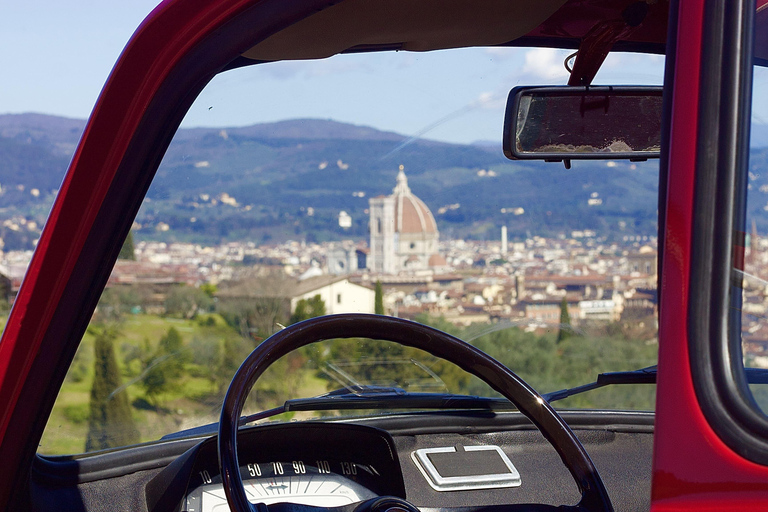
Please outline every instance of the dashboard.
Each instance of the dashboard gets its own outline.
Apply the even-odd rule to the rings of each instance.
[[[391,415],[349,422],[302,422],[262,425],[242,429],[238,435],[240,472],[249,501],[269,504],[284,502],[323,507],[342,507],[382,495],[406,499],[424,512],[508,509],[510,504],[572,505],[579,501],[579,490],[556,452],[528,420],[519,413],[492,414],[464,411],[451,412]],[[170,440],[126,449],[70,458],[37,458],[32,480],[35,511],[65,510],[88,512],[108,510],[119,512],[224,512],[228,509],[219,472],[216,437]],[[579,438],[601,474],[616,510],[647,510],[649,506],[653,426],[653,414],[583,411],[561,413]]]

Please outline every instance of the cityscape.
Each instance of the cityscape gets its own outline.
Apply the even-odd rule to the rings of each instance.
[[[548,237],[536,236],[508,239],[506,226],[497,227],[497,240],[473,240],[441,238],[433,213],[411,190],[402,165],[391,195],[369,198],[369,238],[311,242],[304,237],[273,244],[238,241],[215,245],[137,240],[130,255],[119,258],[108,281],[107,289],[143,289],[142,301],[132,312],[166,315],[168,298],[174,289],[207,286],[214,302],[250,301],[267,297],[279,301],[286,316],[294,312],[299,301],[319,296],[327,313],[375,313],[375,289],[381,284],[383,313],[415,320],[422,315],[441,318],[459,327],[502,323],[530,331],[545,332],[560,328],[565,310],[572,330],[617,328],[632,338],[655,343],[658,324],[657,301],[658,244],[656,237],[636,235],[606,237],[586,228]],[[745,358],[748,365],[768,367],[768,328],[762,320],[768,310],[766,295],[768,284],[760,277],[768,266],[768,241],[759,237],[754,226],[747,236],[743,285],[742,329]],[[20,285],[33,251],[0,251],[0,298],[10,305]],[[35,221],[16,218],[4,221],[15,230],[37,230]],[[349,221],[342,210],[338,216],[339,225]],[[282,326],[279,322],[266,328],[270,333]]]
[[[350,240],[317,244],[298,241],[262,246],[247,242],[234,242],[214,247],[183,243],[137,242],[135,248],[135,260],[119,259],[109,280],[109,287],[139,285],[155,287],[162,291],[156,297],[157,310],[162,309],[164,288],[181,285],[199,286],[205,283],[215,284],[221,293],[254,276],[277,271],[299,283],[319,285],[303,294],[325,292],[330,283],[348,282],[368,290],[369,300],[361,301],[346,309],[331,310],[333,301],[328,301],[329,312],[373,312],[373,291],[376,280],[382,283],[386,313],[408,318],[423,313],[440,316],[460,325],[501,320],[520,321],[531,328],[559,321],[561,301],[565,298],[574,326],[581,321],[655,321],[657,252],[655,239],[627,240],[624,244],[606,242],[592,233],[574,232],[568,237],[551,239],[536,237],[518,242],[509,242],[505,252],[501,239],[494,241],[443,240],[439,242],[439,251],[446,263],[437,272],[433,269],[400,274],[379,274],[360,267],[349,273],[329,267],[341,254],[366,255],[369,251],[366,242]],[[9,298],[17,291],[32,255],[32,251],[7,251],[0,257],[0,271],[10,281]]]

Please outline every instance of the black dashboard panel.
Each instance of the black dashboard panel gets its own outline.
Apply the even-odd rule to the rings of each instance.
[[[394,439],[399,451],[408,500],[420,508],[482,507],[505,504],[534,503],[554,505],[574,505],[581,499],[575,482],[555,451],[537,431],[529,430],[481,434],[448,434],[405,436],[395,435]],[[412,460],[407,455],[419,448],[438,446],[449,446],[459,444],[464,446],[479,445],[496,445],[503,449],[520,474],[521,485],[513,488],[438,492],[431,488]],[[575,431],[603,477],[616,510],[648,510],[650,502],[651,457],[653,441],[652,433],[601,431]]]
[[[422,413],[329,423],[302,422],[266,425],[245,429],[239,434],[241,475],[246,483],[266,483],[278,490],[297,481],[307,482],[307,475],[329,476],[358,484],[376,495],[402,496],[424,511],[470,511],[503,504],[534,503],[557,505],[575,504],[580,499],[575,483],[554,450],[524,416],[516,412],[492,415],[472,413],[430,415]],[[219,482],[216,443],[214,438],[175,440],[80,457],[39,458],[32,473],[34,509],[42,512],[65,510],[85,512],[182,511],[189,503],[185,498]],[[563,412],[565,418],[579,438],[602,475],[616,511],[649,510],[653,436],[653,414],[641,413]],[[411,456],[415,450],[434,447],[498,445],[520,473],[521,485],[512,488],[440,492],[431,487]]]

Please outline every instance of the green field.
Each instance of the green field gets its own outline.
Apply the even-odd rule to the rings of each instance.
[[[237,366],[253,347],[216,315],[208,315],[192,320],[186,320],[140,314],[127,316],[120,326],[118,335],[113,344],[121,378],[141,441],[153,441],[166,434],[201,425],[218,421],[220,406],[227,385]],[[94,347],[95,331],[90,328],[83,339],[60,392],[48,422],[39,450],[46,454],[66,454],[83,452],[89,427],[89,405],[94,376]],[[272,407],[288,398],[289,394],[312,395],[324,392],[326,387],[325,381],[315,378],[311,372],[298,368],[292,371],[279,361],[277,366],[267,371],[254,393],[250,403],[252,408]],[[157,350],[159,341],[173,327],[181,336],[183,347],[175,356],[183,362],[183,370],[178,378],[156,395],[151,395],[145,386],[146,369],[142,367],[142,354],[151,354]]]
[[[189,320],[142,314],[123,315],[111,341],[121,383],[118,388],[126,393],[137,441],[144,442],[156,440],[167,434],[217,421],[223,396],[235,370],[258,342],[244,338],[219,315],[208,314]],[[290,398],[314,396],[342,386],[347,378],[363,383],[396,386],[412,391],[443,391],[484,395],[493,393],[487,386],[452,365],[423,352],[391,344],[356,339],[352,340],[332,340],[296,351],[275,363],[259,380],[247,403],[246,413],[278,406]],[[655,364],[658,346],[652,337],[644,340],[624,332],[616,326],[592,335],[573,336],[557,342],[557,330],[537,334],[495,324],[460,329],[440,319],[425,317],[420,320],[464,338],[472,338],[479,332],[486,332],[472,340],[473,344],[501,361],[542,393],[586,383],[595,379],[598,372],[636,369]],[[94,387],[95,340],[106,331],[94,324],[85,335],[58,397],[40,445],[40,452],[46,454],[70,454],[84,452],[92,421],[91,396]],[[629,409],[653,409],[655,386],[641,386],[614,386],[558,402],[557,407],[586,407]],[[162,385],[153,387],[159,369]],[[169,344],[175,347],[170,354],[166,351]]]

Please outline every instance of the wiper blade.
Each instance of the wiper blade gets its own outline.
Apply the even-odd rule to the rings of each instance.
[[[590,383],[575,387],[543,394],[542,397],[550,403],[554,401],[564,399],[568,397],[610,385],[617,384],[656,384],[657,366],[653,365],[645,368],[631,371],[609,372],[599,374],[595,382]],[[768,369],[749,367],[744,369],[748,384],[768,384]]]
[[[610,372],[599,374],[596,381],[594,382],[575,387],[543,394],[542,396],[547,402],[551,402],[564,399],[568,397],[586,392],[606,386],[616,384],[656,384],[657,365],[653,365],[648,367],[632,371]]]
[[[361,386],[355,385],[332,391],[326,394],[313,397],[288,400],[281,406],[240,418],[240,426],[287,412],[299,411],[346,410],[365,409],[412,409],[416,408],[439,409],[469,409],[502,410],[517,409],[508,399],[465,395],[438,393],[425,393],[409,392],[401,388],[376,386]]]
[[[516,406],[506,399],[489,397],[440,393],[415,393],[396,387],[351,385],[314,397],[288,400],[278,407],[241,417],[239,421],[240,426],[288,412],[299,411],[350,410],[377,409],[429,409],[480,410],[490,411],[501,410],[516,410]],[[216,433],[219,423],[213,423],[162,436],[164,440],[200,435],[208,435]]]

